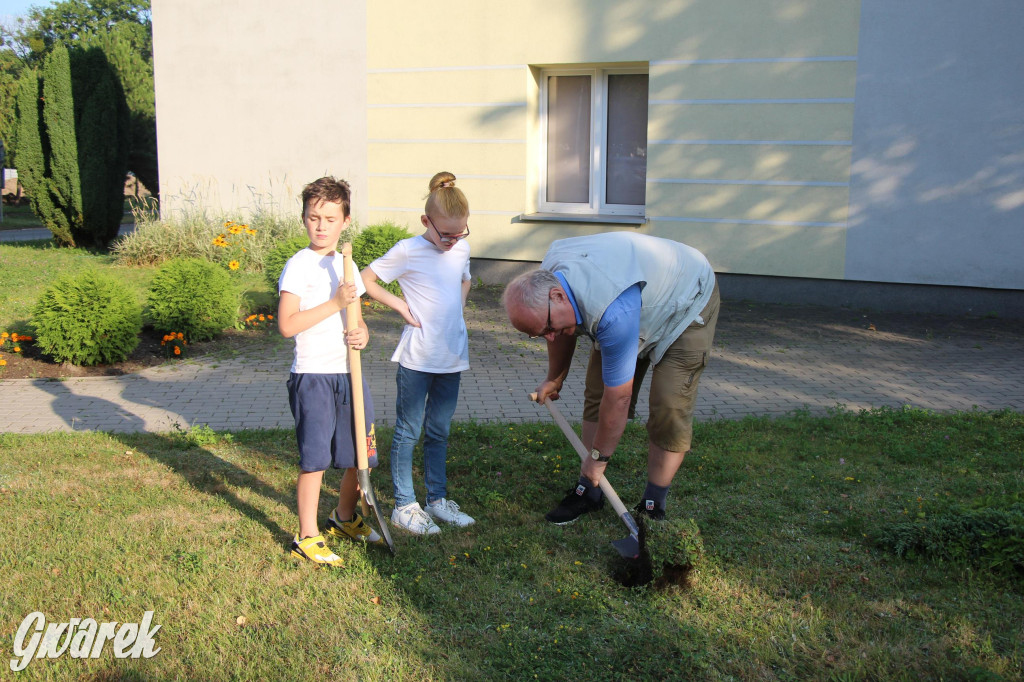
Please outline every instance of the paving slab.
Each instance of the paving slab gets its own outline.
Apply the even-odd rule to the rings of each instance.
[[[943,412],[1009,409],[1024,412],[1024,321],[880,313],[842,309],[749,303],[724,300],[713,357],[701,382],[696,417],[702,420],[784,415],[798,410],[820,415],[837,408],[852,410],[908,406]],[[293,427],[285,386],[291,359],[290,344],[283,344],[269,355],[228,359],[198,358],[147,369],[132,375],[54,380],[32,379],[0,379],[0,432],[23,433],[90,430],[122,432],[162,432],[206,424],[216,430]],[[545,343],[528,340],[509,326],[493,291],[472,293],[466,321],[470,330],[471,369],[463,374],[456,421],[499,422],[547,421],[547,411],[527,400],[546,372]],[[396,314],[368,315],[372,344],[363,354],[363,371],[371,389],[379,425],[394,424],[395,366],[389,359],[402,327]],[[582,389],[589,342],[581,339],[562,396],[561,410],[576,423],[582,414]],[[645,390],[637,410],[644,420],[648,407]]]

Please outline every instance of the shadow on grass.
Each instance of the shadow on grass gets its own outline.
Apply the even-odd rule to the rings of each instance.
[[[184,479],[195,491],[223,501],[243,516],[261,525],[284,545],[290,540],[291,534],[268,516],[266,512],[241,498],[233,489],[247,489],[271,502],[293,509],[295,502],[293,491],[280,489],[241,467],[217,455],[205,446],[201,437],[183,431],[179,434],[154,434],[150,433],[114,434],[115,438],[127,448],[137,451],[166,466]]]

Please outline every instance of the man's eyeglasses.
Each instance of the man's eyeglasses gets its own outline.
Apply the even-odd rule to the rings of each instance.
[[[428,221],[437,234],[441,242],[448,244],[464,239],[470,235],[470,231],[468,225],[467,226],[465,232],[457,234],[449,234],[441,233],[434,225],[429,215],[426,216]]]
[[[528,338],[533,339],[539,338],[544,336],[554,331],[552,324],[551,315],[551,300],[549,296],[548,302],[548,306],[547,321],[546,326],[539,334],[535,335],[529,335]]]

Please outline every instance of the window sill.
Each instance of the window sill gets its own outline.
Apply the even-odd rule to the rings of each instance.
[[[583,214],[553,213],[538,212],[520,214],[512,222],[549,222],[617,224],[639,226],[649,221],[646,216]]]

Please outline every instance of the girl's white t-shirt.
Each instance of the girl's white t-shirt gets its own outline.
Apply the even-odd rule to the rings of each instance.
[[[409,369],[433,373],[448,373],[466,371],[469,367],[468,334],[463,316],[462,283],[471,279],[469,263],[470,259],[470,247],[467,241],[461,239],[450,251],[442,251],[422,235],[397,242],[385,255],[371,263],[370,267],[380,280],[389,283],[397,279],[413,316],[421,324],[419,328],[406,325],[391,360]]]
[[[299,296],[299,311],[306,310],[328,301],[335,293],[340,282],[344,280],[343,255],[337,252],[322,256],[305,247],[288,260],[279,279],[278,290]],[[349,373],[348,348],[344,338],[344,312],[328,317],[312,327],[295,335],[295,352],[291,372],[324,374]],[[353,264],[357,290],[361,297],[365,292],[365,287]]]

